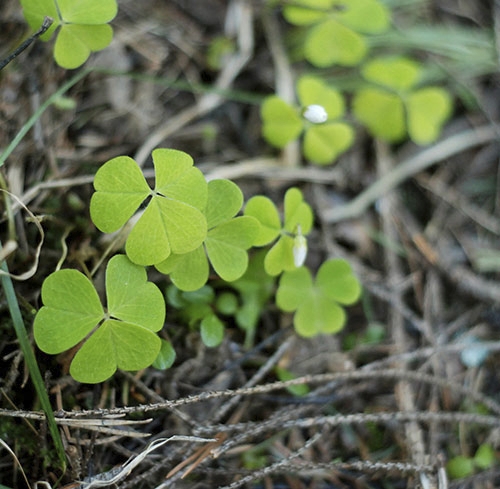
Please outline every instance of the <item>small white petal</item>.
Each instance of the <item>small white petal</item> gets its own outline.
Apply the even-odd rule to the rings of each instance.
[[[294,259],[294,264],[297,268],[304,264],[307,254],[307,241],[305,237],[300,234],[298,234],[294,239],[293,253]]]
[[[313,104],[306,107],[303,113],[303,117],[307,120],[312,123],[318,124],[326,122],[328,119],[328,115],[324,107],[316,104]]]

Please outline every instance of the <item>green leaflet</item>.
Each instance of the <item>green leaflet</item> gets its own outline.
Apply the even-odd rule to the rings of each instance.
[[[190,252],[181,254],[172,254],[164,261],[156,264],[156,268],[162,273],[169,274],[174,284],[182,290],[188,291],[197,290],[207,282],[209,274],[209,261],[219,276],[227,281],[233,281],[242,276],[248,265],[248,258],[247,249],[253,245],[260,230],[259,222],[251,216],[234,217],[241,207],[243,200],[243,195],[238,186],[229,180],[222,179],[210,181],[208,185],[208,196],[205,214],[208,228],[208,232],[203,244]]]
[[[444,89],[437,87],[428,87],[418,88],[418,84],[422,76],[423,68],[420,64],[410,59],[402,57],[389,57],[376,59],[367,64],[362,71],[364,77],[375,86],[363,88],[356,93],[353,102],[353,110],[355,115],[368,129],[373,135],[389,142],[396,142],[402,140],[407,134],[416,144],[428,144],[437,139],[443,125],[451,114],[451,97]]]
[[[133,159],[121,156],[108,161],[97,171],[94,182],[95,192],[91,198],[90,209],[91,219],[102,232],[114,232],[124,225],[147,197],[151,199],[144,212],[130,232],[126,244],[127,256],[135,263],[142,265],[152,265],[164,261],[171,253],[180,254],[192,251],[199,247],[206,237],[207,225],[203,212],[207,199],[207,184],[203,175],[193,164],[192,158],[184,152],[170,149],[155,149],[152,154],[156,177],[155,190],[150,189],[140,169]]]
[[[308,269],[303,267],[288,272],[284,272],[280,280],[276,298],[277,305],[285,311],[294,312],[294,326],[297,333],[305,337],[311,337],[320,334],[329,334],[337,332],[343,328],[346,318],[345,310],[340,306],[354,303],[360,296],[361,288],[348,263],[340,259],[332,259],[323,263],[319,269],[314,282]]]
[[[286,193],[284,199],[284,221],[282,225],[274,202],[266,197],[260,196],[255,196],[248,201],[244,212],[246,216],[251,216],[257,219],[261,224],[260,233],[254,245],[259,246],[269,244],[278,238],[278,240],[269,251],[266,256],[264,262],[266,272],[273,276],[278,275],[284,270],[292,270],[296,268],[296,258],[297,236],[305,237],[310,231],[313,223],[313,215],[312,210],[308,204],[304,202],[302,192],[296,188],[290,188]],[[299,245],[303,248],[306,240],[301,239]]]
[[[353,144],[354,136],[353,128],[340,120],[345,111],[344,99],[336,89],[328,86],[321,80],[315,77],[307,75],[300,78],[297,83],[297,95],[301,106],[300,110],[292,106],[275,96],[266,98],[261,108],[261,115],[263,120],[262,133],[264,138],[272,145],[281,148],[304,133],[303,153],[306,158],[315,164],[329,164],[336,160],[338,156],[348,149]],[[302,118],[297,114],[302,113]]]
[[[48,41],[57,29],[57,37],[54,49],[54,58],[61,67],[68,69],[73,69],[82,65],[88,58],[91,52],[101,50],[108,46],[112,39],[113,33],[112,28],[107,24],[116,16],[117,10],[116,0],[21,0],[24,16],[32,29],[37,30],[41,25],[45,16],[51,17],[54,21],[52,25],[41,38]]]
[[[161,291],[154,284],[147,281],[146,271],[141,267],[134,264],[124,255],[116,255],[109,261],[106,273],[106,281],[107,313],[105,313],[94,287],[87,277],[75,270],[59,270],[47,277],[42,286],[42,300],[44,305],[37,313],[34,323],[34,332],[35,340],[40,349],[51,354],[57,354],[75,346],[83,341],[70,366],[70,374],[79,382],[94,383],[101,382],[113,375],[117,368],[128,370],[137,370],[149,366],[156,358],[160,349],[160,340],[155,333],[162,328],[165,317],[165,305]]]

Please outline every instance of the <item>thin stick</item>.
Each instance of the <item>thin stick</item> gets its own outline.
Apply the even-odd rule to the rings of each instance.
[[[11,54],[6,58],[0,62],[0,70],[2,69],[16,57],[24,51],[28,47],[39,37],[45,33],[50,27],[53,23],[53,18],[46,16],[43,21],[41,27],[31,36],[27,39]]]

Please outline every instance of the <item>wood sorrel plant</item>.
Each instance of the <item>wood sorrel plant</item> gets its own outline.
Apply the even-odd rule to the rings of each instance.
[[[110,44],[113,36],[113,30],[108,24],[117,14],[117,0],[20,0],[25,18],[32,29],[37,30],[47,16],[53,19],[53,25],[40,37],[47,42],[57,31],[54,49],[54,58],[58,65],[67,69],[78,68],[87,60],[91,52],[102,50]]]
[[[397,142],[408,137],[418,144],[429,144],[438,138],[443,125],[451,114],[451,98],[447,90],[434,86],[424,86],[425,66],[407,56],[396,55],[367,58],[370,53],[368,35],[381,34],[389,29],[391,14],[387,7],[376,0],[298,0],[283,3],[283,16],[287,21],[303,30],[302,56],[316,68],[325,68],[336,65],[352,68],[360,66],[360,73],[354,73],[354,83],[352,111],[357,121],[364,125],[371,135],[389,142]],[[303,134],[302,152],[305,158],[312,163],[324,165],[332,163],[344,152],[350,148],[354,140],[354,128],[345,119],[349,118],[343,96],[337,88],[326,83],[317,69],[314,77],[307,75],[300,76],[296,85],[297,105],[289,104],[275,95],[268,96],[261,105],[262,134],[266,141],[275,147],[282,148]],[[395,48],[391,45],[392,54]]]
[[[285,194],[283,221],[274,203],[265,196],[255,196],[246,204],[244,216],[237,216],[243,205],[242,191],[230,180],[215,180],[207,183],[201,172],[193,166],[193,159],[184,152],[171,149],[156,149],[152,154],[156,177],[154,188],[150,188],[140,168],[132,158],[123,156],[109,160],[96,173],[90,207],[91,219],[102,232],[113,232],[121,228],[147,200],[147,205],[129,234],[125,246],[126,255],[117,255],[110,259],[106,272],[106,308],[102,305],[94,286],[88,278],[76,270],[59,270],[48,276],[42,287],[43,306],[36,315],[34,325],[35,341],[44,352],[56,354],[76,346],[78,350],[71,363],[70,373],[77,380],[90,383],[100,382],[112,376],[116,369],[137,370],[152,365],[164,369],[173,363],[175,356],[172,345],[155,335],[165,323],[165,303],[162,293],[155,284],[148,282],[145,267],[153,265],[161,272],[169,275],[178,290],[190,291],[201,290],[209,278],[210,264],[216,273],[245,297],[241,310],[232,299],[218,305],[218,314],[211,305],[213,290],[192,298],[169,295],[169,301],[190,313],[193,320],[201,322],[202,340],[209,346],[216,346],[222,339],[224,327],[220,314],[233,314],[250,336],[256,320],[248,317],[248,305],[259,310],[268,296],[268,288],[263,281],[254,282],[255,270],[245,279],[248,263],[248,248],[273,244],[263,262],[265,273],[270,277],[282,274],[278,294],[278,306],[285,311],[296,312],[294,319],[295,330],[302,336],[336,332],[344,326],[346,317],[342,306],[354,303],[359,297],[361,289],[347,262],[331,259],[322,265],[314,282],[308,269],[303,266],[307,249],[306,237],[312,228],[313,214],[299,189],[291,188]],[[255,291],[255,286],[267,289],[263,295]]]

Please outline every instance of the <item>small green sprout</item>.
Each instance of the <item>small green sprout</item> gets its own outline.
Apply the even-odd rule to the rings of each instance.
[[[349,125],[339,120],[345,112],[344,100],[338,91],[328,86],[318,79],[311,76],[302,76],[297,83],[297,95],[300,102],[301,108],[297,109],[276,96],[270,96],[265,99],[261,108],[261,114],[263,121],[262,133],[265,139],[274,146],[281,148],[298,137],[304,131],[303,150],[304,156],[313,163],[322,164],[332,163],[337,157],[351,146],[354,138],[353,130]]]
[[[358,64],[368,52],[368,45],[362,34],[376,34],[384,32],[390,25],[390,13],[384,5],[376,0],[294,0],[283,7],[283,15],[288,22],[298,26],[309,26],[304,45],[304,56],[313,65],[319,67],[326,67],[336,64],[351,66]]]
[[[146,199],[151,198],[144,212],[131,231],[126,241],[126,254],[136,264],[147,266],[162,262],[172,253],[181,254],[190,252],[198,248],[207,236],[207,224],[203,211],[207,202],[207,183],[201,171],[193,167],[193,160],[189,155],[181,151],[170,149],[157,149],[152,152],[153,163],[155,168],[156,180],[154,191],[149,187],[138,165],[131,157],[119,156],[108,161],[97,171],[94,181],[95,192],[90,201],[90,215],[97,228],[103,232],[110,233],[116,231],[124,225]]]
[[[418,144],[427,144],[432,142],[439,136],[442,126],[451,114],[452,103],[449,93],[444,89],[432,86],[419,88],[419,84],[423,75],[423,66],[412,59],[401,57],[389,57],[376,59],[366,64],[362,70],[363,77],[375,86],[360,89],[356,94],[353,101],[353,110],[355,115],[369,130],[373,135],[389,142],[396,142],[401,140],[408,134],[413,141]]]
[[[474,457],[468,457],[463,455],[459,455],[452,458],[447,462],[446,467],[448,474],[451,479],[457,479],[467,477],[473,475],[478,470],[484,470],[492,468],[496,462],[496,457],[495,452],[492,446],[488,444],[482,444],[477,449]]]
[[[59,270],[49,275],[42,285],[42,300],[44,305],[37,313],[34,323],[34,336],[39,349],[50,354],[58,354],[82,343],[71,363],[70,370],[72,377],[81,382],[94,383],[102,382],[112,376],[118,367],[125,370],[139,370],[152,364],[160,351],[161,345],[160,339],[155,333],[163,327],[165,316],[165,304],[162,293],[155,284],[148,282],[146,272],[144,268],[134,264],[124,255],[116,255],[109,261],[106,272],[106,286],[107,310],[103,308],[96,290],[88,278],[78,271],[70,269]]]
[[[66,69],[73,69],[82,65],[88,58],[91,52],[102,50],[110,44],[113,36],[113,30],[108,24],[117,14],[117,0],[21,0],[25,18],[32,29],[38,29],[46,16],[50,17],[55,21],[45,34],[41,36],[42,40],[48,41],[54,32],[58,30],[57,37],[54,48],[54,57],[57,64]]]
[[[303,199],[302,192],[296,188],[291,188],[285,193],[284,204],[284,221],[282,226],[278,210],[272,201],[264,196],[255,196],[248,201],[244,211],[245,215],[255,217],[261,224],[260,232],[255,242],[255,246],[265,246],[277,240],[265,257],[264,263],[265,271],[273,277],[284,271],[294,270],[304,262],[307,245],[305,238],[312,228],[313,220],[313,214],[311,208]]]
[[[255,218],[247,216],[234,217],[242,207],[243,201],[243,195],[238,186],[229,180],[213,180],[208,183],[208,195],[207,204],[204,212],[206,217],[208,232],[203,244],[191,252],[182,254],[172,254],[164,261],[156,264],[156,268],[162,273],[169,274],[172,281],[178,288],[187,291],[199,289],[207,282],[209,275],[209,260],[217,274],[224,280],[229,282],[240,278],[248,267],[248,256],[247,251],[254,243],[260,229],[259,223]]]
[[[276,299],[278,307],[287,312],[295,312],[293,321],[296,332],[303,337],[311,337],[324,333],[329,334],[339,332],[343,327],[346,320],[346,314],[341,305],[350,305],[357,301],[361,292],[361,286],[352,272],[350,265],[345,260],[337,259],[332,259],[323,263],[319,269],[314,282],[308,269],[304,267],[291,271],[283,273],[279,283]]]
[[[182,320],[186,321],[191,328],[200,326],[201,340],[208,347],[216,347],[223,341],[225,327],[223,321],[219,318],[215,307],[216,299],[214,288],[206,285],[195,291],[183,291],[172,284],[167,288],[167,299],[170,305],[179,310],[179,315]]]

